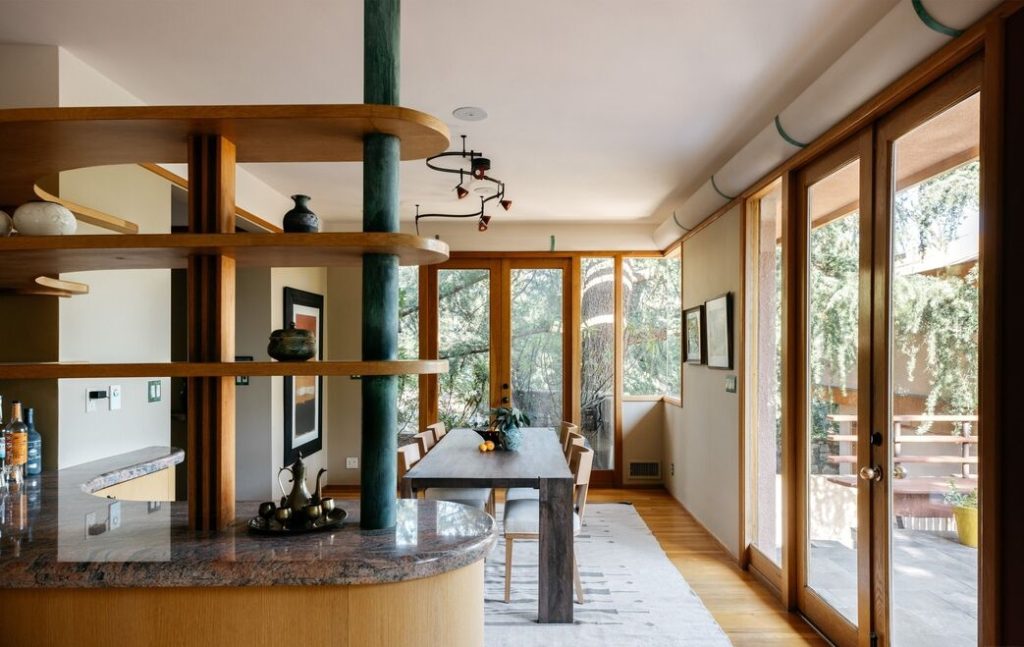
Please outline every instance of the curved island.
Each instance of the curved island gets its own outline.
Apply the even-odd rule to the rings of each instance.
[[[97,646],[101,645],[266,644],[384,646],[409,644],[478,647],[483,643],[483,559],[495,543],[495,520],[481,511],[454,503],[400,499],[396,528],[384,531],[359,530],[359,501],[338,501],[349,515],[341,529],[283,538],[249,535],[245,522],[256,514],[257,502],[237,502],[237,521],[225,532],[189,531],[187,503],[104,498],[130,484],[142,484],[147,495],[185,458],[180,449],[153,447],[36,477],[20,492],[7,497],[0,537],[1,604],[5,610],[4,635],[12,644]]]

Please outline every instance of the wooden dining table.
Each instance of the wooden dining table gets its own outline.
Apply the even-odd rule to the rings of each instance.
[[[404,497],[413,498],[417,491],[433,487],[533,487],[539,489],[539,568],[538,581],[539,599],[538,620],[542,623],[573,623],[573,510],[572,505],[573,477],[564,457],[557,432],[550,428],[524,428],[522,446],[516,451],[479,451],[481,438],[474,430],[457,428],[452,430],[403,476],[402,491]]]

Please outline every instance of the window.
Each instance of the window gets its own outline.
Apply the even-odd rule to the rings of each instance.
[[[681,391],[681,268],[680,257],[627,257],[623,259],[622,294],[624,309],[624,335],[623,394],[629,396],[667,395],[679,398]]]
[[[399,268],[399,320],[398,353],[399,359],[419,359],[419,268],[414,266],[404,266]],[[398,411],[397,430],[399,435],[416,433],[419,429],[419,375],[399,375],[398,380]]]
[[[615,259],[611,257],[597,258],[582,258],[580,264],[580,333],[581,397],[580,426],[595,452],[593,469],[614,469],[615,413]]]

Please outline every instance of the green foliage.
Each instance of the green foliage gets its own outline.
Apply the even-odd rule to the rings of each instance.
[[[950,256],[951,245],[961,237],[965,220],[978,209],[978,162],[971,162],[897,193],[894,202],[893,250],[896,266],[892,280],[892,329],[897,395],[909,395],[916,386],[915,375],[920,372],[926,382],[925,413],[933,414],[938,410],[953,414],[973,413],[977,407],[978,327],[978,267],[972,258],[944,260],[946,267],[934,267],[935,263]],[[836,393],[846,393],[846,385],[856,383],[859,283],[859,220],[857,212],[815,228],[811,233],[810,278],[810,352],[813,393],[816,402],[833,403]],[[813,435],[824,435],[827,419],[815,416]],[[922,434],[929,429],[925,425],[917,430]]]
[[[418,267],[399,267],[399,319],[398,358],[403,359],[419,359],[419,338]],[[398,410],[397,425],[398,433],[413,433],[419,428],[418,375],[399,375],[398,380]]]
[[[678,258],[631,258],[626,259],[623,265],[624,319],[624,363],[623,367],[624,393],[628,395],[680,395],[681,339],[681,266]]]
[[[529,417],[519,409],[515,407],[499,407],[490,409],[489,414],[491,421],[491,427],[504,432],[514,428],[521,428],[531,426],[531,421]]]
[[[956,488],[955,482],[951,479],[949,483],[950,488],[944,496],[944,502],[949,506],[974,509],[978,509],[978,492],[977,488],[966,492],[961,491]]]

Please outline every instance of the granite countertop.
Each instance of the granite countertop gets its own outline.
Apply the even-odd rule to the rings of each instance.
[[[177,464],[185,458],[181,449],[153,447],[30,478],[21,492],[3,498],[0,537],[0,588],[56,587],[65,588],[215,586],[332,585],[389,583],[432,576],[467,566],[485,557],[496,540],[495,521],[482,511],[453,503],[422,500],[399,500],[397,527],[384,531],[359,530],[359,501],[337,501],[350,515],[338,530],[284,537],[259,536],[248,533],[245,523],[256,514],[258,502],[237,502],[237,522],[224,532],[202,532],[189,530],[187,502],[118,501],[89,493]]]

